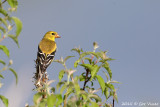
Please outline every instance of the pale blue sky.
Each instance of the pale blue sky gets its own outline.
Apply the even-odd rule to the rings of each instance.
[[[139,102],[141,101],[145,102],[149,101],[154,102],[160,101],[160,96],[158,93],[160,89],[160,85],[158,83],[160,80],[160,69],[159,71],[160,64],[159,60],[160,60],[160,41],[160,16],[159,12],[160,8],[160,0],[46,0],[24,0],[19,2],[19,7],[17,12],[15,15],[21,19],[23,23],[23,30],[19,38],[20,48],[19,50],[14,43],[10,40],[6,40],[8,47],[11,52],[11,57],[14,62],[13,66],[20,76],[19,80],[19,84],[15,90],[8,90],[15,83],[13,75],[11,73],[3,74],[10,79],[8,79],[3,81],[5,84],[0,93],[5,93],[9,97],[13,96],[17,89],[20,95],[17,95],[17,102],[18,104],[14,107],[22,107],[27,102],[31,103],[32,96],[33,92],[32,93],[33,84],[31,81],[32,75],[35,70],[34,65],[34,61],[36,58],[37,47],[39,42],[42,38],[45,33],[50,30],[57,31],[62,37],[61,39],[57,39],[58,51],[57,51],[55,59],[59,59],[61,55],[62,56],[73,55],[70,51],[70,49],[76,46],[80,46],[86,50],[92,50],[92,45],[93,41],[97,41],[99,43],[100,49],[109,51],[108,55],[116,60],[109,62],[113,73],[113,79],[121,82],[122,84],[117,86],[119,87],[118,94],[119,102],[117,107],[121,107],[121,103],[127,101],[131,102],[135,101]],[[53,63],[48,69],[50,75],[50,79],[57,79],[58,72],[54,72],[61,70],[61,65]],[[15,98],[10,98],[11,102],[15,102]],[[69,63],[68,67],[72,67],[71,63]],[[26,92],[23,91],[25,86]],[[23,96],[26,98],[23,101]],[[6,93],[12,93],[10,95]]]

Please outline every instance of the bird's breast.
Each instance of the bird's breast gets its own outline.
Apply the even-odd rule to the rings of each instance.
[[[55,42],[50,40],[44,39],[39,43],[39,47],[41,51],[47,55],[48,54],[50,54],[56,50],[56,46],[57,47]]]

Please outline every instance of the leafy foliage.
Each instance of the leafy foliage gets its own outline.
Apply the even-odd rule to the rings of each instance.
[[[9,56],[9,51],[7,47],[2,45],[0,45],[0,50],[2,50],[9,58],[10,54]]]
[[[11,38],[18,46],[19,48],[18,40],[18,36],[19,36],[22,29],[22,23],[19,18],[15,17],[16,16],[11,16],[10,14],[16,11],[18,6],[18,1],[16,0],[4,0],[3,2],[0,0],[0,15],[1,13],[0,22],[0,42],[1,44],[3,40],[7,38]],[[2,72],[8,70],[6,71],[11,71],[14,75],[16,79],[16,85],[18,82],[18,76],[16,72],[12,67],[11,69],[11,65],[14,63],[12,62],[14,61],[10,60],[7,66],[6,61],[4,61],[0,59],[0,64],[2,64],[2,69],[0,69],[0,79],[4,79],[5,78],[2,74]],[[7,56],[8,57],[10,57],[10,52],[8,48],[6,47],[8,46],[0,45],[0,50],[4,52]],[[9,103],[8,99],[1,95],[0,96],[0,100],[2,100],[2,101],[6,107],[8,107]],[[15,34],[10,34],[10,31],[12,31],[15,24],[16,27]],[[8,9],[5,7],[4,9],[3,6],[6,3],[10,4],[8,5]],[[0,89],[2,86],[2,84],[0,80]]]
[[[38,92],[34,95],[33,101],[36,102],[32,107],[42,106],[43,104],[48,106],[49,107],[54,107],[52,106],[61,107],[101,107],[110,107],[113,105],[107,102],[111,97],[117,101],[118,102],[117,94],[116,93],[117,89],[115,87],[114,83],[119,83],[118,81],[112,80],[112,72],[109,65],[108,61],[113,60],[106,55],[107,51],[100,51],[96,52],[96,49],[99,47],[97,43],[93,43],[94,48],[93,51],[88,51],[84,52],[83,49],[77,48],[72,49],[71,51],[78,53],[79,57],[75,62],[74,65],[74,69],[70,68],[70,69],[67,68],[66,63],[67,60],[73,57],[74,56],[67,56],[64,60],[61,56],[60,60],[55,60],[53,61],[61,64],[65,67],[59,73],[59,81],[56,86],[56,88],[54,87],[50,87],[50,85],[46,85],[49,83],[44,83],[44,86],[37,90]],[[84,68],[84,72],[78,70],[80,67]],[[98,92],[101,91],[102,95],[99,95],[97,92]],[[102,99],[102,96],[103,95],[106,99]],[[80,85],[80,83],[83,83],[83,86]],[[47,90],[43,93],[42,90]],[[87,84],[89,81],[91,85]],[[67,76],[67,79],[63,78]],[[38,98],[36,97],[34,97],[37,96],[38,94]],[[103,75],[99,74],[104,74],[104,77]],[[29,107],[29,104],[28,106],[25,107]],[[99,85],[96,84],[98,83]]]
[[[11,68],[9,68],[9,69],[14,75],[16,79],[16,85],[18,82],[18,76],[15,70]]]
[[[0,94],[0,98],[6,107],[8,107],[8,99],[1,95]]]

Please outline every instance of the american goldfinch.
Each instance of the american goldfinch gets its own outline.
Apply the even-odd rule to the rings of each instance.
[[[36,63],[36,70],[37,70],[35,78],[39,81],[38,82],[41,80],[42,76],[46,71],[47,68],[51,63],[52,62],[55,55],[57,46],[55,40],[55,38],[60,38],[60,37],[57,32],[51,31],[50,31],[46,33],[43,38],[40,42],[38,46],[38,49]]]

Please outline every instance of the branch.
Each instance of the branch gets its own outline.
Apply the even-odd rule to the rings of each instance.
[[[114,97],[113,99],[113,107],[114,107]]]
[[[85,87],[87,83],[90,79],[92,77],[88,77],[89,71],[90,73],[89,69],[86,69],[86,75],[84,84],[83,89],[84,91],[85,89]]]

